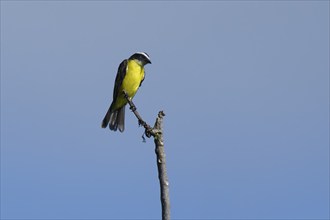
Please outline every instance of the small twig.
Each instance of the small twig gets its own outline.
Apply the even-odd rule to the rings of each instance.
[[[140,126],[141,124],[145,129],[145,134],[149,139],[152,135],[154,138],[155,147],[155,151],[157,158],[158,177],[160,184],[161,201],[162,209],[162,220],[170,220],[170,209],[169,188],[169,184],[167,175],[166,164],[166,158],[164,149],[163,134],[162,130],[163,118],[165,115],[163,111],[159,111],[155,124],[153,128],[145,122],[137,111],[136,107],[125,91],[123,91],[125,97],[127,101],[130,106],[130,108],[137,118]],[[144,135],[142,137],[145,142]]]
[[[155,133],[154,135],[152,127],[145,122],[137,111],[137,109],[135,105],[132,101],[128,96],[126,92],[124,90],[123,92],[125,97],[127,101],[130,106],[130,110],[134,113],[138,120],[139,125],[143,126],[145,129],[145,133],[148,138],[152,137],[150,136],[155,136]]]

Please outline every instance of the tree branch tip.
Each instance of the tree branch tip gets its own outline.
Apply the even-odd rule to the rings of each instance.
[[[164,115],[165,117],[165,114],[163,110],[161,110],[160,112],[159,110],[158,116],[159,118],[163,118]]]

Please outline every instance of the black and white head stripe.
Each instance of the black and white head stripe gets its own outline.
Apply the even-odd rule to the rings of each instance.
[[[145,52],[137,52],[134,54],[129,58],[130,60],[135,59],[140,61],[144,64],[151,63],[151,61],[149,55]]]
[[[150,60],[150,59],[149,55],[145,52],[138,52],[135,54],[140,54],[144,56],[149,60]]]

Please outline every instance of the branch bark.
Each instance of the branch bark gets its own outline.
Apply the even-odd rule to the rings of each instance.
[[[170,210],[169,187],[169,183],[167,175],[166,162],[166,157],[164,148],[163,135],[163,118],[165,115],[163,111],[159,111],[156,121],[153,128],[145,122],[137,111],[136,107],[125,91],[124,90],[124,95],[127,101],[130,106],[130,108],[137,118],[140,125],[145,128],[145,135],[149,138],[153,135],[155,146],[155,151],[157,159],[158,176],[160,185],[160,196],[162,211],[162,220],[170,220]],[[143,138],[144,142],[145,140],[144,136]]]

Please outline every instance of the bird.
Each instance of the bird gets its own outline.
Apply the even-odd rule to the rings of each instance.
[[[102,122],[101,128],[105,128],[109,125],[110,130],[123,132],[125,128],[124,124],[125,118],[125,108],[127,101],[124,95],[124,90],[127,94],[128,98],[132,99],[135,95],[144,80],[145,76],[145,72],[144,67],[147,64],[152,64],[149,55],[145,52],[136,52],[127,59],[124,59],[119,65],[114,85],[113,94],[113,100]]]

